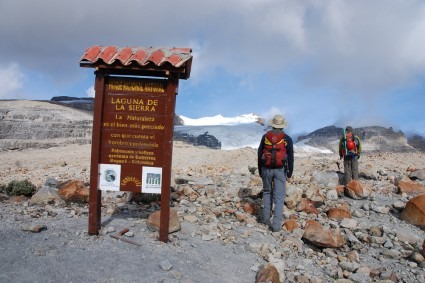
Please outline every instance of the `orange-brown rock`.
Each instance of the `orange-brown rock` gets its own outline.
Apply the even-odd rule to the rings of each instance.
[[[421,229],[425,229],[425,194],[423,194],[410,199],[406,204],[406,205],[401,214],[401,219],[407,222],[417,226],[421,228]]]
[[[171,233],[181,230],[181,226],[179,218],[177,212],[174,208],[170,208],[169,221],[169,227],[168,232]],[[157,211],[150,214],[146,222],[148,229],[152,231],[159,231],[160,229],[160,211]]]
[[[291,214],[289,217],[289,219],[296,220],[298,219],[298,216],[294,213],[295,214]]]
[[[295,220],[291,219],[290,219],[286,221],[285,220],[284,227],[285,227],[287,231],[291,232],[296,229],[299,228],[300,228],[300,226]]]
[[[257,205],[253,202],[247,202],[243,204],[243,210],[247,213],[253,215],[255,215],[257,212]]]
[[[345,218],[352,218],[351,212],[348,209],[344,208],[331,208],[327,211],[327,215],[329,219],[332,219],[341,220]]]
[[[245,221],[247,219],[246,214],[239,212],[235,212],[235,216],[237,220],[238,219],[240,221]]]
[[[340,233],[336,231],[331,231],[333,230],[323,228],[319,222],[312,220],[308,220],[305,225],[304,230],[303,239],[317,247],[324,248],[338,248],[345,244],[345,240],[344,236]]]
[[[23,196],[25,195],[21,195],[19,196],[12,196],[5,202],[12,203],[21,203],[27,200],[27,197]]]
[[[280,283],[279,274],[276,268],[276,267],[269,263],[267,263],[259,268],[259,270],[257,273],[255,282],[258,283],[270,282],[275,283]]]
[[[347,202],[343,200],[339,200],[335,205],[335,207],[344,209],[349,210],[350,210],[350,206]]]
[[[360,183],[360,181],[358,180],[351,180],[345,187],[345,194],[347,194],[350,198],[355,199],[363,199],[368,197],[372,191],[372,189],[369,185]]]
[[[73,202],[77,202],[84,203],[88,202],[89,196],[89,188],[85,186],[84,182],[79,180],[75,180],[65,183],[58,191],[58,192],[61,198],[66,201]]]
[[[398,191],[400,194],[405,193],[409,195],[412,195],[425,194],[425,186],[421,184],[417,183],[416,183],[411,180],[406,176],[404,176],[399,180],[397,181],[397,185]]]
[[[303,211],[309,214],[312,213],[318,215],[319,213],[317,209],[312,201],[306,198],[302,198],[296,207],[296,211],[299,212]]]
[[[338,196],[343,197],[344,195],[345,186],[343,185],[337,185],[335,189],[337,192]]]

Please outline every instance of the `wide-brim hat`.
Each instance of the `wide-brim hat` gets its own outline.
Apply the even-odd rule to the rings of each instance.
[[[347,132],[353,132],[353,128],[351,126],[347,126],[345,130]]]
[[[270,125],[274,128],[282,129],[286,127],[287,126],[287,122],[283,116],[281,115],[275,115],[271,121],[270,120]]]

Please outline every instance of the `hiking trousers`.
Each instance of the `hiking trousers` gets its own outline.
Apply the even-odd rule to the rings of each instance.
[[[355,155],[351,157],[344,157],[344,172],[345,184],[348,184],[352,179],[357,180],[359,179],[358,174],[358,157]]]
[[[282,225],[283,211],[284,201],[286,193],[286,173],[285,168],[272,169],[266,167],[262,167],[261,174],[262,179],[263,183],[263,201],[262,222],[267,224],[271,223],[271,227],[273,231],[280,231]],[[274,204],[274,211],[273,222],[270,221],[272,214],[272,208]]]

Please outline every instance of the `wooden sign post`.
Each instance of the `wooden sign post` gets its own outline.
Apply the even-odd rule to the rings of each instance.
[[[174,115],[179,78],[187,79],[189,77],[192,58],[190,49],[163,49],[123,48],[94,46],[88,49],[79,62],[82,67],[96,67],[95,90],[95,101],[93,126],[89,206],[89,220],[88,231],[90,235],[97,235],[101,226],[101,191],[124,191],[161,194],[160,228],[159,239],[164,242],[168,242],[168,234],[170,207],[170,192],[174,121]]]

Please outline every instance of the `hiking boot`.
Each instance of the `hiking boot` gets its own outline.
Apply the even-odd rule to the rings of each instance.
[[[263,224],[269,227],[271,227],[271,224],[270,219],[265,219],[267,220],[264,219],[260,222]]]
[[[280,232],[281,228],[279,227],[275,227],[272,225],[269,226],[271,231],[274,232]]]

